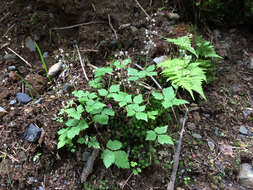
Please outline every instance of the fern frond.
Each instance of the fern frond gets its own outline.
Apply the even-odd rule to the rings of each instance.
[[[199,93],[205,100],[206,98],[203,91],[202,85],[203,81],[206,81],[205,69],[200,67],[200,63],[190,63],[190,59],[182,60],[184,59],[173,59],[171,60],[167,60],[164,62],[158,65],[158,66],[163,68],[162,74],[166,76],[168,81],[169,81],[173,84],[171,85],[176,85],[188,91],[193,99],[194,99],[193,91]]]
[[[222,59],[222,57],[217,54],[216,53],[214,47],[212,46],[210,42],[203,39],[202,36],[199,36],[199,37],[195,39],[195,48],[198,55],[198,56],[206,58],[218,58]]]
[[[182,36],[184,37],[180,37],[176,39],[171,39],[169,38],[165,39],[169,42],[173,43],[178,46],[179,46],[180,49],[183,49],[188,51],[193,54],[198,58],[198,55],[194,48],[191,46],[191,42],[189,37],[187,36]]]

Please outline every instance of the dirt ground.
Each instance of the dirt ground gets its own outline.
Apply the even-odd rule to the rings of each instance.
[[[131,172],[114,168],[106,170],[100,160],[96,161],[92,174],[88,179],[89,186],[83,186],[80,182],[80,175],[85,164],[81,159],[82,148],[75,153],[64,150],[57,150],[57,131],[63,126],[54,119],[64,103],[68,100],[73,89],[65,86],[74,83],[78,89],[85,89],[87,84],[83,76],[82,69],[74,45],[78,44],[82,56],[87,58],[89,62],[98,67],[106,64],[108,60],[120,51],[127,51],[131,58],[138,61],[145,50],[146,35],[144,30],[157,31],[159,35],[169,37],[181,36],[193,31],[193,27],[180,21],[171,19],[166,8],[158,12],[159,8],[164,7],[163,1],[156,1],[150,6],[148,1],[139,1],[142,6],[155,21],[148,21],[142,11],[134,1],[105,0],[101,2],[93,1],[82,3],[76,2],[72,4],[63,3],[57,6],[43,1],[39,3],[27,1],[6,1],[1,1],[0,16],[0,105],[7,113],[0,113],[0,189],[92,189],[120,189],[120,185],[128,179],[125,190],[166,189],[170,177],[171,169],[165,161],[172,160],[174,152],[165,155],[160,152],[163,164],[156,164],[146,169],[139,175],[129,177]],[[253,161],[253,144],[252,137],[240,134],[240,128],[243,124],[253,135],[253,113],[252,109],[253,101],[253,72],[248,67],[247,58],[253,51],[253,33],[245,28],[219,30],[219,35],[211,30],[203,35],[211,40],[224,60],[220,62],[217,68],[217,79],[205,87],[207,102],[192,102],[191,106],[196,110],[190,113],[184,136],[178,175],[176,186],[180,189],[221,189],[234,190],[241,189],[237,179],[240,163]],[[46,61],[49,67],[61,60],[66,66],[63,72],[49,84],[38,53],[27,48],[26,43],[30,38],[36,40],[43,52],[47,52]],[[25,104],[11,103],[19,92],[29,93],[29,89],[20,77],[7,67],[15,66],[18,73],[30,83],[39,93],[32,102]],[[36,143],[30,143],[20,138],[30,123],[34,123],[44,130],[44,136],[40,144]],[[169,53],[169,45],[155,35],[152,40],[156,45],[151,48],[149,55],[149,60]],[[5,55],[13,55],[12,49],[26,60],[28,64],[17,57],[7,59]],[[92,77],[92,68],[87,67],[88,78]],[[192,133],[201,135],[200,139],[193,138]],[[210,151],[211,144],[215,146]]]

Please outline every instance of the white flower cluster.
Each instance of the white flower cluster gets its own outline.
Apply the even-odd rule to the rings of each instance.
[[[114,56],[117,60],[118,59],[128,57],[128,51],[118,51],[120,52],[116,52]]]
[[[158,32],[154,30],[155,24],[156,26],[156,22],[155,18],[152,18],[150,21],[148,17],[146,17],[146,20],[151,22],[149,26],[149,29],[145,29],[145,40],[143,41],[144,43],[144,49],[139,53],[142,55],[148,55],[149,52],[151,48],[156,47],[156,45],[153,41],[154,36],[158,35]],[[156,13],[151,16],[155,16],[154,17],[157,15]]]

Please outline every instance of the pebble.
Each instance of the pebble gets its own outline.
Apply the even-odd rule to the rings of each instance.
[[[14,66],[9,66],[8,69],[8,71],[15,71],[16,69],[16,67]]]
[[[0,107],[0,117],[4,115],[4,114],[8,112],[2,107]]]
[[[48,72],[49,77],[53,77],[57,75],[60,71],[61,70],[63,65],[61,61],[59,61],[59,62],[50,67],[49,71]]]
[[[47,58],[48,56],[48,52],[44,52],[43,55],[44,58]]]
[[[41,186],[39,186],[38,190],[43,190],[45,189]]]
[[[10,100],[9,103],[11,105],[13,105],[17,103],[16,99],[12,100]]]
[[[194,123],[190,122],[187,123],[187,127],[189,130],[193,130],[196,129],[196,125]]]
[[[210,150],[214,150],[215,146],[215,144],[213,142],[209,141],[208,140],[208,145],[210,149]]]
[[[251,108],[247,108],[243,110],[243,114],[245,118],[249,118],[247,117],[253,113],[253,109]]]
[[[85,151],[84,153],[83,151],[82,157],[82,161],[87,162],[87,161],[89,158],[91,154],[90,152]]]
[[[7,54],[3,56],[3,58],[5,61],[14,60],[18,57],[14,54]]]
[[[253,69],[253,56],[252,54],[249,58],[249,63],[248,67],[249,69]]]
[[[33,184],[35,181],[36,180],[32,177],[29,177],[27,183],[29,184]]]
[[[26,38],[25,41],[25,47],[27,48],[32,52],[34,52],[36,49],[36,47],[34,42],[30,36]]]
[[[204,117],[208,119],[209,117],[210,119],[210,114],[203,114]]]
[[[219,127],[218,129],[216,126],[215,131],[216,136],[219,136]]]
[[[65,92],[66,94],[66,92],[70,93],[74,88],[71,84],[65,84],[63,88],[63,92]]]
[[[21,139],[27,140],[29,142],[36,142],[39,138],[41,134],[42,131],[41,128],[40,128],[33,124],[30,124],[26,129],[24,133],[21,137]]]
[[[234,94],[235,94],[241,91],[240,87],[236,86],[238,85],[233,84],[231,87],[233,95]]]
[[[41,102],[42,98],[40,98],[33,103],[36,104],[37,104]]]
[[[202,136],[199,134],[193,133],[192,136],[197,139],[202,139]]]
[[[31,101],[32,99],[30,96],[24,93],[17,93],[16,96],[17,101],[20,103],[24,103],[25,104]]]
[[[153,59],[154,62],[158,64],[159,64],[169,59],[167,56],[159,56],[161,57],[157,57]]]
[[[246,135],[248,134],[248,129],[243,125],[241,126],[240,127],[240,133]]]
[[[241,163],[239,175],[238,177],[241,185],[245,187],[246,188],[252,188],[253,186],[253,170],[252,165],[247,163],[243,163],[242,165]]]

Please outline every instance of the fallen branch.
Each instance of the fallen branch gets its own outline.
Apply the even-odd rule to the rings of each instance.
[[[88,25],[93,24],[105,24],[105,22],[97,21],[92,21],[90,22],[77,24],[69,26],[63,27],[56,27],[49,29],[50,31],[55,30],[56,30],[71,29],[77,27]]]
[[[135,1],[140,8],[148,18],[150,21],[151,19],[151,18],[148,14],[140,4],[138,1],[139,0],[135,0]]]
[[[174,188],[176,177],[177,172],[179,163],[180,152],[181,150],[182,141],[184,130],[185,124],[188,118],[188,115],[189,111],[187,107],[186,106],[186,111],[184,116],[184,120],[183,121],[179,139],[176,152],[174,156],[173,163],[173,168],[171,176],[171,180],[169,184],[168,182],[167,189],[168,190],[174,190]]]
[[[94,162],[97,156],[98,156],[99,150],[100,149],[94,149],[90,157],[89,157],[87,162],[84,168],[83,169],[81,176],[81,181],[82,183],[86,182],[87,178],[90,174],[91,173],[92,173]]]
[[[111,18],[109,14],[108,15],[108,19],[109,25],[113,31],[116,39],[118,39],[117,33],[113,26],[111,22]]]
[[[81,57],[79,49],[77,45],[74,46],[76,47],[78,54],[79,58],[82,68],[85,78],[87,81],[88,83],[89,81],[89,79],[88,78],[85,70],[83,61]]]
[[[23,61],[30,67],[32,67],[32,65],[26,61],[26,60],[13,50],[12,49],[8,47],[7,49],[13,53]]]

